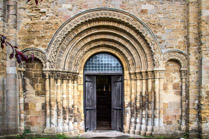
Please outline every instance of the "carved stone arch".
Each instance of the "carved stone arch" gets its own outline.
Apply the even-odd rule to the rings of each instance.
[[[65,58],[67,59],[66,64],[66,69],[75,69],[75,68],[77,64],[75,64],[76,61],[80,61],[75,58],[80,57],[84,56],[82,55],[91,50],[95,48],[100,48],[106,46],[104,47],[110,48],[110,47],[114,49],[114,50],[126,55],[128,61],[132,61],[130,65],[130,70],[133,71],[140,70],[142,66],[142,64],[140,58],[133,54],[133,52],[125,47],[120,47],[124,45],[119,43],[113,42],[106,40],[97,40],[97,39],[89,43],[84,44],[86,45],[81,45],[81,48],[76,50],[76,55],[70,55],[70,54]],[[73,61],[70,60],[74,57],[75,60]],[[136,68],[137,66],[137,70]]]
[[[99,28],[91,28],[88,30],[79,32],[80,28],[84,29],[85,25],[84,27],[77,28],[76,32],[72,32],[65,38],[63,42],[60,46],[58,51],[60,52],[58,56],[56,57],[56,61],[60,61],[60,59],[65,59],[73,50],[73,49],[77,50],[81,48],[80,46],[82,46],[86,43],[96,40],[96,39],[101,41],[105,39],[111,41],[122,44],[121,47],[126,47],[141,58],[141,61],[143,61],[143,65],[142,69],[144,70],[149,69],[153,69],[153,63],[152,54],[148,48],[147,50],[148,47],[144,41],[142,37],[135,37],[137,36],[136,32],[121,24],[120,25],[116,23],[108,21],[107,22],[103,22],[99,21],[101,22],[95,22],[93,25],[98,27],[97,24],[99,25]],[[61,62],[63,63],[56,63],[60,65],[55,65],[58,67],[64,67],[61,65],[64,65],[65,61]],[[120,26],[121,27],[117,30],[113,29],[113,27],[116,28],[116,26]],[[88,27],[92,26],[91,24],[87,24]],[[105,26],[109,27],[108,29],[103,27]],[[68,45],[68,41],[69,40],[70,40],[71,38],[71,40]],[[117,24],[114,26],[112,25]],[[135,60],[139,61],[136,59],[135,59]],[[103,23],[104,25],[101,24]],[[70,35],[73,34],[75,35]],[[111,35],[112,37],[109,36]]]
[[[160,61],[162,53],[158,43],[156,37],[147,25],[135,16],[123,11],[114,9],[106,8],[100,8],[96,9],[88,10],[77,15],[65,22],[55,34],[49,45],[48,49],[47,50],[47,59],[49,59],[49,68],[52,69],[56,69],[56,59],[57,57],[60,53],[59,49],[63,43],[65,47],[70,47],[72,46],[68,45],[71,41],[73,39],[71,35],[74,34],[79,34],[79,32],[84,28],[76,28],[82,24],[88,26],[88,22],[93,21],[100,19],[100,20],[104,20],[103,25],[105,25],[106,21],[113,21],[116,23],[125,25],[125,26],[130,28],[131,29],[127,31],[134,32],[136,32],[137,36],[133,39],[139,40],[143,40],[144,41],[139,44],[145,47],[141,47],[143,48],[145,52],[149,49],[149,51],[146,55],[146,59],[152,59],[153,66],[149,66],[149,70],[155,69],[154,68],[154,66],[157,67],[161,65]],[[69,37],[69,39],[65,40],[66,37]]]
[[[121,61],[124,68],[124,71],[133,71],[133,73],[135,69],[135,65],[134,63],[136,62],[130,60],[133,59],[132,55],[128,55],[128,54],[123,52],[123,51],[118,50],[118,48],[117,47],[109,46],[105,45],[107,46],[96,46],[92,45],[91,47],[90,45],[88,51],[81,51],[81,53],[77,56],[75,58],[75,63],[73,63],[74,67],[74,71],[78,71],[79,73],[79,69],[83,69],[85,67],[83,67],[87,58],[83,58],[87,56],[88,57],[97,53],[104,52],[110,53],[116,56]]]
[[[35,58],[39,59],[42,63],[44,70],[46,67],[47,59],[45,51],[42,50],[37,48],[27,48],[20,51],[22,52],[26,55],[31,56],[29,55],[34,55],[35,57]]]
[[[180,64],[181,68],[181,70],[187,70],[187,56],[184,52],[177,50],[168,50],[170,51],[166,51],[163,56],[164,60],[164,65],[167,61],[172,60],[174,60],[178,62]]]

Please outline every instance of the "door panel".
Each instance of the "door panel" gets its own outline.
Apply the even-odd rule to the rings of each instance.
[[[85,81],[85,91],[86,95],[85,100],[85,105],[86,119],[85,123],[86,131],[89,131],[96,130],[96,77],[94,76],[86,76]]]
[[[122,131],[122,125],[123,127],[122,122],[122,76],[112,76],[111,80],[112,84],[112,117],[111,121],[112,129],[115,130]]]

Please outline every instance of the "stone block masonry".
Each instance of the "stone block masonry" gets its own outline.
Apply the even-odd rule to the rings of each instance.
[[[208,107],[209,85],[209,30],[208,26],[209,18],[209,0],[44,0],[37,5],[32,1],[25,5],[25,0],[0,0],[0,33],[7,35],[11,43],[18,46],[25,54],[34,54],[37,59],[33,62],[24,63],[19,66],[15,60],[9,60],[10,49],[0,49],[0,128],[0,135],[22,133],[26,128],[35,133],[45,133],[49,134],[64,133],[71,135],[82,134],[85,130],[85,114],[84,105],[85,89],[83,80],[84,76],[83,68],[87,60],[93,55],[97,53],[104,52],[110,53],[117,57],[122,63],[124,72],[124,108],[123,123],[124,132],[131,134],[151,135],[182,135],[188,132],[193,138],[209,137],[209,115]]]

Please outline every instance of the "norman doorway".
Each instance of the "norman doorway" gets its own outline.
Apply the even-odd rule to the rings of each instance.
[[[84,102],[85,124],[85,131],[102,130],[112,130],[123,131],[123,74],[122,66],[120,62],[117,58],[110,54],[104,53],[100,53],[93,56],[86,62],[84,72],[84,82],[85,80],[84,89]]]

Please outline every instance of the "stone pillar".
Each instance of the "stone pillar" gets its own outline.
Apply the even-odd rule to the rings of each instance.
[[[130,134],[134,134],[135,128],[136,124],[135,126],[136,118],[136,97],[137,99],[136,90],[136,75],[137,74],[133,73],[131,75],[131,121],[130,130]]]
[[[141,106],[142,112],[142,116],[141,131],[141,135],[145,135],[146,131],[146,127],[147,121],[146,123],[147,119],[147,111],[146,106],[147,108],[147,102],[146,104],[147,100],[147,96],[146,98],[147,94],[147,74],[146,72],[142,72],[142,79],[143,77],[142,82],[143,82],[142,85],[143,86],[142,93],[142,108]]]
[[[124,132],[127,133],[128,133],[130,128],[131,114],[131,104],[130,106],[131,101],[130,97],[132,96],[130,96],[131,92],[130,94],[131,88],[130,86],[131,82],[131,77],[129,76],[124,79],[125,80],[124,83],[125,88],[124,89],[124,98],[127,98],[123,101],[125,101],[125,109],[124,124]],[[129,75],[128,73],[127,75]]]
[[[155,104],[154,116],[154,120],[153,118],[154,122],[153,129],[153,133],[154,135],[157,131],[158,133],[158,130],[160,126],[160,84],[159,71],[154,71],[155,77],[155,90],[154,88],[155,94],[155,99],[154,106]]]
[[[7,134],[14,134],[18,133],[19,113],[18,114],[19,107],[18,103],[19,95],[17,83],[17,78],[16,63],[15,59],[10,60],[9,55],[11,52],[12,51],[10,47],[7,47],[7,53],[6,72],[6,99],[5,103],[6,107],[5,124],[7,131],[6,135]],[[17,2],[14,0],[8,0],[7,6],[8,10],[8,19],[7,23],[8,29],[7,36],[11,41],[9,42],[13,45],[17,45],[16,38],[17,40],[17,35],[16,31],[17,25]]]
[[[153,90],[154,92],[153,87],[153,73],[152,71],[148,71],[147,76],[148,77],[147,82],[148,85],[147,90],[147,96],[148,94],[147,99],[147,128],[146,135],[149,135],[147,136],[151,135],[152,131],[152,113],[153,115],[152,110],[153,103],[152,105],[152,103],[154,95],[153,97]]]
[[[62,92],[63,96],[63,132],[67,132],[68,130],[68,100],[69,94],[68,96],[69,91],[68,93],[66,86],[67,88],[67,79],[66,81],[65,76],[63,80],[62,90],[63,94]]]
[[[44,129],[44,133],[56,133],[56,128],[55,128],[57,124],[56,119],[57,115],[56,110],[57,112],[56,107],[56,91],[55,93],[56,85],[55,76],[54,74],[49,72],[48,74],[46,71],[45,75],[46,79],[45,81],[46,97],[46,128]]]
[[[201,43],[200,41],[201,47],[200,46],[201,51],[201,64],[200,68],[201,72],[201,76],[200,83],[201,81],[200,91],[201,95],[200,99],[201,113],[201,129],[202,137],[209,138],[209,127],[208,129],[209,121],[208,119],[209,115],[209,98],[208,100],[209,94],[209,85],[208,87],[209,79],[209,39],[208,23],[209,21],[209,2],[206,0],[199,0],[199,6],[201,14],[200,13],[201,17],[199,23],[200,23],[199,28],[200,26],[200,35]]]
[[[188,100],[186,98],[186,72],[185,70],[181,70],[181,125],[180,123],[181,127],[181,131],[185,132],[186,130],[186,110],[188,102]]]
[[[74,129],[73,126],[74,121],[73,110],[74,105],[73,92],[73,83],[72,76],[69,76],[69,78],[70,78],[68,83],[69,85],[69,105],[68,109],[69,117],[68,116],[69,120],[69,124],[68,127],[69,131],[72,131]]]
[[[158,125],[159,123],[158,133],[163,132],[164,131],[163,122],[163,107],[161,99],[161,93],[162,95],[164,91],[163,87],[165,74],[165,70],[161,70],[160,72],[159,70],[159,94],[158,98],[159,102],[159,121]]]
[[[199,48],[200,50],[199,43],[199,17],[198,19],[199,13],[199,3],[198,5],[199,0],[189,0],[187,1],[188,7],[188,53],[189,57],[188,64],[189,65],[188,70],[188,80],[189,84],[188,85],[189,105],[188,118],[186,119],[190,120],[188,122],[189,129],[188,129],[190,133],[193,137],[198,136],[199,129],[200,125],[199,110],[199,84],[200,86],[199,77],[200,73],[199,71],[200,61],[200,57]]]
[[[136,92],[137,90],[136,97],[136,125],[135,134],[138,135],[140,134],[141,120],[141,103],[142,99],[141,95],[142,85],[141,78],[142,78],[140,73],[136,73],[136,80],[137,84],[136,82],[137,85],[136,90],[137,88]]]
[[[23,133],[22,132],[24,131],[25,125],[25,116],[24,105],[25,101],[24,103],[25,97],[24,82],[24,72],[23,74],[24,70],[25,69],[18,69],[18,77],[19,81],[18,79],[19,83],[18,81],[19,87],[19,132]]]
[[[55,128],[57,125],[57,110],[56,95],[56,80],[54,78],[54,74],[51,78],[50,76],[50,91],[51,95],[50,99],[51,99],[50,103],[51,109],[51,124],[50,122],[51,126],[51,131],[52,133],[56,133],[56,128]]]
[[[56,100],[57,106],[57,132],[60,133],[62,132],[63,125],[62,112],[62,87],[61,89],[62,84],[62,80],[60,75],[58,75],[58,77],[56,87],[57,101]]]
[[[49,73],[45,73],[45,79],[46,77],[45,82],[46,96],[46,128],[47,128],[51,127],[50,120],[51,122],[50,111],[50,78]]]
[[[73,75],[73,93],[72,91],[73,95],[73,101],[74,99],[73,109],[74,107],[73,112],[73,118],[74,116],[73,120],[74,118],[73,123],[74,130],[78,130],[78,123],[79,125],[77,118],[78,118],[77,115],[78,111],[76,110],[78,110],[78,106],[77,105],[78,101],[77,86],[77,81],[78,83],[77,79],[78,79],[76,75]]]

